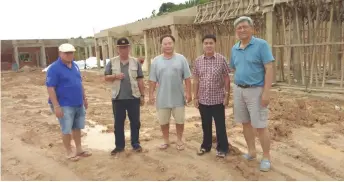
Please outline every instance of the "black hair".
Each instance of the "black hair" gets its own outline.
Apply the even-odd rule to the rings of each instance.
[[[163,39],[168,37],[172,39],[173,42],[175,42],[175,40],[174,36],[167,34],[168,35],[163,35],[160,39],[160,43],[162,43]]]
[[[206,35],[202,38],[202,41],[203,43],[205,39],[213,39],[216,44],[216,36],[212,34],[208,34]]]

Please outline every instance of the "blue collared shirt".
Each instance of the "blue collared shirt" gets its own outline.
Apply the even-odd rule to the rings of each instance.
[[[230,65],[231,69],[235,69],[234,78],[234,83],[236,84],[256,86],[263,86],[264,84],[265,73],[265,69],[264,65],[273,61],[275,61],[271,51],[269,44],[265,40],[252,36],[251,40],[245,49],[240,48],[240,42],[236,43],[232,48]]]
[[[65,65],[59,57],[55,62],[52,63],[47,72],[46,81],[46,87],[55,87],[56,96],[60,106],[78,107],[83,105],[83,99],[82,80],[81,76],[80,71],[77,65],[73,60],[71,69]],[[50,98],[49,103],[51,104]]]

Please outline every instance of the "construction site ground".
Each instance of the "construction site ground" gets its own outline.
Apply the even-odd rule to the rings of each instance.
[[[1,167],[2,180],[344,180],[344,96],[325,94],[321,97],[298,91],[273,89],[271,96],[269,123],[272,141],[271,151],[272,167],[271,172],[260,172],[258,168],[262,152],[257,138],[258,157],[256,161],[248,162],[241,158],[241,154],[247,151],[241,125],[233,125],[232,104],[226,110],[227,131],[231,149],[230,154],[224,159],[217,159],[215,154],[216,140],[214,131],[214,143],[212,152],[201,157],[196,155],[202,141],[202,133],[201,122],[198,110],[191,105],[186,108],[185,140],[186,146],[185,151],[178,151],[174,143],[176,139],[175,126],[171,126],[171,136],[172,146],[163,152],[156,147],[162,142],[160,128],[157,121],[154,106],[142,106],[141,111],[141,127],[140,138],[144,151],[140,153],[131,152],[129,120],[126,120],[126,151],[118,156],[110,156],[110,151],[115,147],[114,142],[113,128],[114,122],[112,111],[109,85],[105,83],[101,72],[93,71],[82,71],[84,83],[89,102],[89,107],[87,111],[87,127],[83,132],[83,143],[87,149],[93,152],[93,156],[74,162],[66,160],[58,122],[51,112],[47,102],[48,97],[45,85],[45,73],[40,70],[26,70],[18,73],[12,72],[3,72],[1,80],[1,119],[2,123],[1,136],[1,158],[2,162]]]

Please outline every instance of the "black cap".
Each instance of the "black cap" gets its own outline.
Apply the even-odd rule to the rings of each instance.
[[[119,38],[117,41],[117,46],[126,46],[130,45],[129,40],[127,38],[123,37],[124,38]]]

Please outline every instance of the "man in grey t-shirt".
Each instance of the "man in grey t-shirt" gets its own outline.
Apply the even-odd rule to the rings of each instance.
[[[177,150],[184,150],[184,145],[182,141],[182,137],[184,128],[185,112],[185,104],[191,102],[191,75],[188,62],[184,56],[174,52],[173,48],[175,39],[170,34],[162,37],[160,41],[162,45],[163,54],[156,57],[152,63],[149,77],[150,81],[150,89],[149,96],[151,105],[155,103],[154,91],[158,82],[159,86],[157,91],[156,108],[157,106],[158,119],[160,123],[162,132],[163,133],[164,143],[160,147],[160,149],[166,149],[169,145],[169,121],[172,114],[176,122],[177,138]],[[186,101],[184,97],[184,88],[183,81],[185,81],[186,89]]]
[[[140,118],[140,105],[144,105],[144,88],[143,75],[141,65],[135,58],[129,56],[130,47],[128,39],[124,38],[119,38],[117,44],[119,55],[118,57],[111,58],[105,69],[105,80],[113,84],[112,89],[112,102],[113,110],[115,121],[114,127],[115,139],[116,148],[111,152],[111,155],[124,151],[125,145],[124,124],[126,116],[127,111],[130,122],[131,136],[131,144],[134,150],[139,152],[142,151],[139,140]]]

